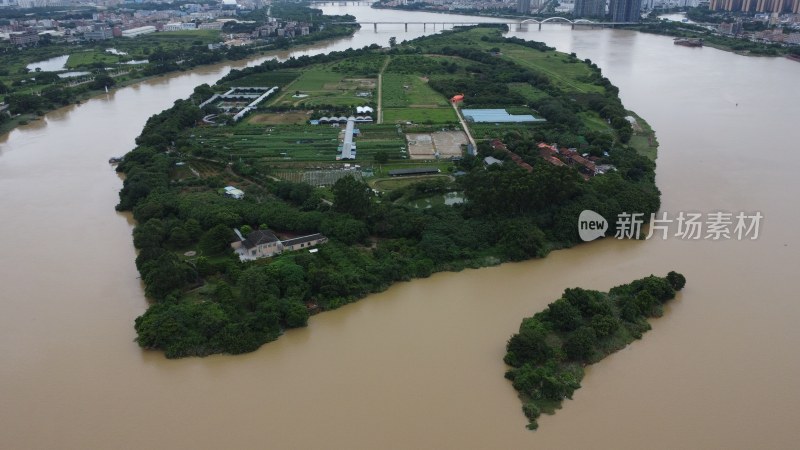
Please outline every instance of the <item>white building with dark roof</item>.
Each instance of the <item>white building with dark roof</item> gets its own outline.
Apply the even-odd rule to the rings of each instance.
[[[231,246],[239,256],[241,261],[249,261],[278,255],[285,251],[294,251],[298,250],[309,249],[317,245],[327,242],[327,237],[319,233],[282,240],[277,237],[271,230],[257,230],[249,233],[245,239],[238,230],[234,230],[239,237],[239,241],[233,242]]]

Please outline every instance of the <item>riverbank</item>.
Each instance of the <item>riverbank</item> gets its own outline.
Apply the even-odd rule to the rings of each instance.
[[[777,44],[759,43],[734,37],[724,36],[700,26],[680,22],[663,20],[658,22],[644,23],[633,27],[641,32],[677,38],[694,39],[699,39],[703,41],[703,45],[743,56],[781,56],[789,54],[794,49]]]
[[[109,76],[105,70],[97,71],[93,69],[94,79],[76,86],[69,86],[54,73],[44,72],[32,72],[33,78],[18,79],[20,75],[14,75],[15,81],[11,86],[20,86],[17,90],[8,87],[3,99],[8,103],[9,119],[0,122],[0,135],[5,134],[22,124],[35,120],[50,111],[72,104],[79,103],[113,89],[132,85],[158,76],[226,62],[233,62],[260,57],[272,53],[338,39],[352,35],[359,29],[358,25],[336,25],[311,34],[270,44],[247,47],[232,47],[226,50],[210,50],[205,47],[198,47],[199,54],[184,57],[176,63],[174,59],[180,56],[170,57],[166,52],[187,50],[169,39],[165,43],[165,50],[158,43],[157,51],[163,53],[158,61],[153,61],[129,70],[121,76]],[[57,49],[37,49],[33,56],[34,60],[41,57],[43,51],[52,54],[76,52],[67,46],[57,46]],[[20,55],[13,55],[16,61],[15,67],[33,62],[24,59],[20,62]],[[192,41],[194,34],[185,33],[179,37],[195,43],[204,41]],[[157,43],[152,36],[147,36],[142,38]],[[209,38],[206,32],[199,33],[205,40]],[[103,78],[104,82],[94,82],[99,78]],[[4,76],[9,76],[7,67]],[[145,44],[148,54],[150,49]],[[169,46],[177,46],[177,50]]]

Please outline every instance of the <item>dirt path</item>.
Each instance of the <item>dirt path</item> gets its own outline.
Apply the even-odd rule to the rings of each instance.
[[[383,124],[382,95],[382,77],[383,73],[391,60],[391,56],[387,56],[387,57],[378,75],[377,95],[378,99],[377,104],[377,111],[376,124]]]
[[[466,122],[461,113],[458,107],[456,102],[451,102],[452,105],[458,117],[463,129],[467,136],[469,144],[471,144],[473,148],[477,152],[477,145],[470,132]]]

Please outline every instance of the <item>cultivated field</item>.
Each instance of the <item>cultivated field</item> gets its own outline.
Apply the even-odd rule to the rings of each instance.
[[[449,106],[445,108],[386,108],[383,113],[384,123],[404,123],[408,122],[424,124],[445,123],[454,123],[458,122],[456,114]]]
[[[265,113],[255,114],[249,117],[246,121],[250,124],[258,125],[267,124],[305,124],[309,119],[311,111],[289,111],[291,112],[277,113]]]

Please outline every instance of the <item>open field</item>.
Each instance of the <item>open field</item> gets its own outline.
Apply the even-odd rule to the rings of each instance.
[[[521,66],[533,69],[544,73],[561,89],[583,93],[604,93],[604,87],[595,85],[587,80],[591,73],[590,69],[579,60],[572,60],[570,56],[560,53],[531,51],[531,49],[515,44],[500,44],[503,57],[512,60]]]
[[[508,83],[508,86],[511,91],[519,94],[523,96],[527,101],[532,102],[550,96],[545,92],[536,88],[527,83]]]
[[[277,113],[261,113],[252,115],[247,119],[247,123],[255,125],[274,124],[305,124],[308,120],[310,115],[310,111],[289,111],[291,112]]]
[[[378,190],[386,192],[406,187],[412,184],[422,181],[427,181],[437,179],[450,180],[451,176],[443,174],[439,174],[435,175],[428,175],[404,177],[382,178],[370,182],[371,187]]]
[[[374,176],[378,179],[384,177],[389,177],[389,171],[399,169],[407,169],[425,167],[434,167],[439,169],[442,174],[448,173],[448,168],[453,167],[453,163],[450,161],[437,161],[433,160],[425,161],[409,161],[411,160],[403,162],[392,162],[385,164],[377,165],[373,165]],[[404,178],[396,178],[400,180]]]
[[[441,158],[446,158],[462,156],[462,145],[467,145],[468,143],[466,134],[462,131],[440,131],[432,133],[434,145]]]
[[[384,108],[398,108],[418,106],[422,106],[433,107],[437,106],[444,107],[449,107],[448,100],[428,86],[427,82],[417,75],[407,74],[387,73],[383,75],[382,98]]]
[[[589,79],[592,73],[591,69],[580,61],[566,54],[549,51],[543,52],[513,43],[492,42],[491,40],[483,41],[481,37],[490,35],[496,31],[487,29],[479,29],[474,31],[467,37],[472,45],[481,50],[488,51],[494,48],[500,48],[500,58],[509,59],[523,67],[532,69],[548,76],[557,87],[566,92],[589,93],[603,93],[605,88],[593,84]],[[441,35],[435,40],[436,46],[442,46],[451,45],[455,47],[463,45],[464,35],[455,34],[451,36]]]
[[[408,154],[411,159],[434,159],[435,149],[433,144],[433,140],[430,134],[407,134],[406,136],[408,143]]]
[[[367,77],[372,78],[376,77],[388,56],[381,54],[367,54],[350,58],[334,63],[329,66],[332,72],[340,73],[352,77]]]
[[[531,129],[547,122],[540,122],[538,123],[503,123],[499,124],[489,123],[470,123],[469,127],[473,137],[478,140],[485,139],[493,139],[503,135],[505,133],[516,130],[522,131]]]
[[[67,68],[72,69],[96,63],[109,64],[117,64],[123,57],[118,56],[104,51],[90,50],[92,51],[86,51],[71,53],[67,61],[66,66]]]
[[[578,114],[584,124],[588,129],[593,131],[612,132],[612,129],[608,123],[601,117],[596,113],[592,111],[586,111]]]
[[[444,108],[384,108],[384,123],[403,123],[407,122],[418,123],[456,123],[458,120],[452,108],[448,107]]]
[[[284,94],[272,101],[272,106],[300,106],[312,108],[319,105],[330,105],[346,107],[353,105],[363,105],[369,103],[373,97],[359,97],[355,94],[362,92],[372,93],[376,85],[376,80],[372,78],[351,78],[339,73],[331,72],[324,68],[313,68],[303,72],[301,76],[285,87]],[[297,90],[308,96],[301,98],[292,98]]]
[[[635,131],[629,142],[629,146],[635,149],[640,154],[652,160],[655,160],[657,156],[658,143],[653,130],[647,122],[632,111],[627,111],[629,115],[633,116],[636,119],[637,125],[633,127]]]

